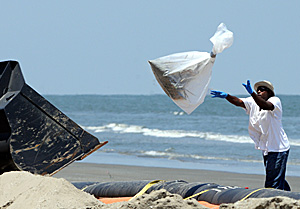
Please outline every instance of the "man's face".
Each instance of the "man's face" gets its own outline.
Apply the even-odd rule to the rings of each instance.
[[[265,100],[268,100],[270,97],[270,95],[267,87],[261,86],[257,88],[257,95],[261,97]]]

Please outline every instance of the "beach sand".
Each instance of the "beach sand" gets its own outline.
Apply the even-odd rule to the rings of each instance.
[[[254,188],[261,188],[263,184],[263,180],[264,176],[202,170],[180,169],[149,167],[97,164],[79,163],[77,162],[72,164],[60,171],[52,177],[36,175],[23,171],[18,171],[8,172],[0,175],[0,208],[12,209],[19,208],[30,208],[59,209],[63,208],[90,209],[100,209],[121,208],[125,209],[164,208],[176,209],[183,208],[206,208],[194,199],[185,200],[179,195],[170,193],[163,189],[158,191],[154,191],[149,194],[145,194],[130,201],[109,204],[105,204],[98,200],[93,196],[76,188],[71,182],[100,182],[123,181],[149,180],[160,179],[169,181],[174,180],[183,180],[191,182],[214,183],[225,186],[236,186]],[[250,199],[232,204],[221,204],[220,208],[233,208],[237,209],[242,208],[300,208],[300,202],[286,197],[274,197],[270,198],[262,198]],[[295,191],[299,192],[300,177],[288,177],[287,179]]]

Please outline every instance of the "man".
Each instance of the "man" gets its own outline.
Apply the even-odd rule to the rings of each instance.
[[[273,84],[268,81],[262,81],[255,83],[254,88],[257,93],[253,92],[249,79],[245,85],[243,82],[243,85],[251,96],[247,98],[238,98],[224,92],[218,91],[211,91],[212,97],[226,98],[226,100],[235,105],[244,108],[249,116],[249,123],[248,130],[251,138],[255,144],[255,148],[263,151],[263,156],[266,173],[265,188],[273,188],[290,191],[290,187],[285,179],[286,167],[290,147],[288,138],[282,126],[282,108],[280,99],[275,96]]]

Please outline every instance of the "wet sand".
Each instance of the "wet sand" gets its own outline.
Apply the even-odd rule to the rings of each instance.
[[[184,180],[188,182],[215,183],[224,186],[230,186],[249,187],[249,189],[258,188],[263,188],[265,175],[246,174],[204,170],[196,169],[184,169],[166,168],[152,167],[132,166],[101,164],[83,163],[75,162],[57,173],[52,177],[63,178],[71,182],[100,182],[123,181],[148,180],[155,180],[157,179],[169,181],[176,180]],[[295,177],[289,176],[286,178],[294,192],[300,192],[300,177]]]

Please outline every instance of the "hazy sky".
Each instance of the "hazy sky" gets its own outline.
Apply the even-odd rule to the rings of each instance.
[[[246,94],[242,83],[249,79],[253,82],[264,79],[270,80],[274,84],[276,93],[281,94],[300,94],[300,0],[281,1],[235,0],[204,1],[200,0],[121,0],[117,1],[99,0],[69,0],[35,1],[31,0],[23,1],[10,0],[1,2],[0,20],[1,24],[0,55],[2,61],[11,60],[18,60],[27,83],[41,94],[165,94],[157,82],[147,61],[153,59],[178,52],[197,51],[211,52],[212,45],[209,40],[221,22],[225,23],[228,29],[234,33],[234,42],[232,46],[218,55],[213,68],[213,72],[210,88],[221,90],[234,94]]]

